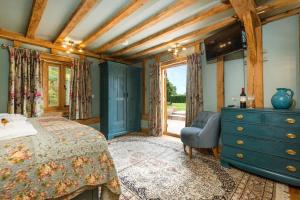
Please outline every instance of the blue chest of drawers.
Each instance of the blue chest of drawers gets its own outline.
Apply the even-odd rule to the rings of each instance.
[[[292,111],[265,109],[249,109],[227,108],[222,108],[222,139],[223,149],[221,155],[221,162],[222,166],[227,167],[233,166],[252,173],[272,179],[277,181],[296,186],[300,186],[300,110]]]

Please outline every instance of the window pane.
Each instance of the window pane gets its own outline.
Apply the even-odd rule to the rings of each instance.
[[[55,66],[49,66],[48,71],[48,106],[58,106],[59,104],[59,67]]]
[[[70,95],[70,86],[71,74],[71,70],[70,68],[66,68],[65,71],[65,90],[66,92],[65,105],[69,105]]]

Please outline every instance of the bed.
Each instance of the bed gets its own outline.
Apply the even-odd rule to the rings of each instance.
[[[9,199],[23,200],[40,199],[82,199],[87,199],[88,195],[92,199],[98,199],[98,188],[101,187],[100,193],[101,199],[118,199],[121,192],[119,182],[113,161],[110,155],[105,137],[98,131],[87,126],[66,119],[61,117],[43,117],[27,119],[37,131],[37,135],[0,140],[0,200]]]

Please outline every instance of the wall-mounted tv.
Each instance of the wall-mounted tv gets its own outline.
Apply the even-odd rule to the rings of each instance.
[[[246,41],[245,32],[241,23],[235,23],[235,24],[228,26],[222,30],[215,34],[205,39],[204,41],[207,61],[213,60],[217,58],[218,56],[222,56],[231,53],[244,49],[246,49]]]

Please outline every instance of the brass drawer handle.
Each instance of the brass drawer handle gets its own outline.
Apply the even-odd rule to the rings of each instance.
[[[242,127],[237,127],[236,130],[240,132],[244,131],[244,128]]]
[[[289,155],[296,155],[296,151],[291,149],[287,149],[289,150],[286,150],[286,153]]]
[[[296,134],[290,133],[289,133],[285,136],[287,136],[287,138],[291,139],[295,139],[297,137]]]
[[[296,120],[292,118],[287,118],[286,121],[288,124],[295,124],[296,122]]]
[[[244,155],[241,153],[237,153],[236,156],[237,158],[242,159],[244,158]]]
[[[285,167],[287,168],[286,169],[290,172],[296,172],[297,171],[296,167],[289,165]]]
[[[237,116],[236,114],[236,119],[242,120],[244,117],[242,114],[238,114]]]
[[[242,140],[238,140],[237,139],[236,144],[241,145],[245,144],[244,143],[244,141]]]

